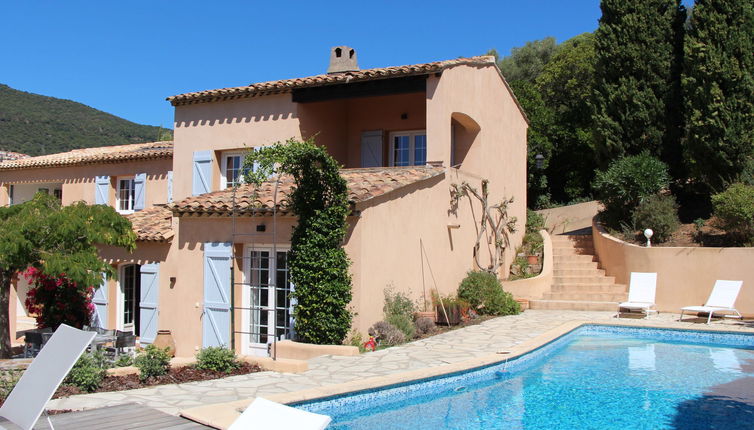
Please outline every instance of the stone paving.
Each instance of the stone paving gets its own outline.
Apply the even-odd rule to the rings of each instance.
[[[496,318],[477,325],[456,330],[400,346],[363,354],[353,357],[325,356],[309,360],[309,370],[299,374],[284,374],[269,371],[209,381],[167,385],[127,391],[79,395],[49,401],[47,408],[81,410],[137,402],[170,414],[178,414],[180,410],[203,405],[227,402],[259,396],[290,392],[374,377],[454,363],[506,350],[569,321],[578,320],[610,321],[615,312],[528,310],[520,315]],[[674,322],[679,315],[664,313],[644,321],[649,326],[655,321],[691,328],[700,324],[686,322]],[[736,329],[752,325],[730,320],[723,320],[713,323]]]

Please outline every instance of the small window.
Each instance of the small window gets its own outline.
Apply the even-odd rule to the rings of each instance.
[[[422,166],[426,165],[427,149],[426,131],[422,130],[420,131],[390,133],[390,162],[391,166]]]
[[[244,183],[243,177],[246,172],[243,167],[246,152],[234,152],[232,153],[224,153],[222,156],[222,179],[223,189],[240,185]],[[256,169],[252,169],[254,172]]]
[[[135,182],[133,176],[128,178],[118,178],[116,209],[119,213],[126,214],[133,213],[134,209],[135,195]]]
[[[62,189],[55,189],[54,188],[53,193],[54,196],[57,200],[62,202]]]
[[[14,185],[10,183],[8,192],[9,194],[9,206],[10,206],[14,204]]]

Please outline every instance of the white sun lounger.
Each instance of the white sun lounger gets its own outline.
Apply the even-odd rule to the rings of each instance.
[[[742,285],[743,281],[717,280],[709,297],[704,306],[693,306],[683,307],[679,322],[685,312],[709,313],[707,324],[709,324],[714,313],[735,313],[737,318],[742,318],[741,314],[733,307]]]
[[[262,398],[258,397],[247,407],[241,415],[227,430],[265,429],[286,430],[323,430],[328,426],[331,420],[329,416],[312,413],[291,407]]]
[[[26,370],[0,409],[0,416],[12,422],[26,430],[32,429],[44,410],[47,403],[78,359],[96,335],[96,332],[85,332],[66,325],[61,325],[54,333]],[[53,427],[48,416],[48,423]]]
[[[646,316],[651,312],[657,312],[653,309],[655,306],[655,301],[657,277],[657,273],[631,272],[628,299],[628,301],[619,304],[619,312],[624,309],[630,310],[638,310],[644,312]]]

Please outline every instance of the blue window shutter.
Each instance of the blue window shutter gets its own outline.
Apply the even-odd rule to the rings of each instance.
[[[108,176],[95,176],[95,204],[109,205],[110,177]]]
[[[167,202],[172,204],[173,200],[173,171],[168,171],[167,174]]]
[[[193,165],[192,194],[194,196],[210,192],[211,190],[211,171],[212,151],[195,151],[193,158]]]
[[[135,197],[134,200],[134,211],[144,210],[145,206],[145,195],[146,177],[146,173],[140,173],[135,175],[134,180]]]
[[[143,344],[153,343],[156,337],[158,328],[159,277],[159,263],[140,265],[140,286],[141,290],[139,306],[140,308],[140,343]]]
[[[96,327],[107,328],[108,326],[108,283],[103,273],[103,277],[101,285],[95,290],[92,302],[94,305],[94,313],[92,317],[91,325]]]
[[[204,295],[203,324],[203,347],[218,346],[230,347],[231,330],[230,324],[231,266],[231,242],[222,243],[216,242],[204,243]]]

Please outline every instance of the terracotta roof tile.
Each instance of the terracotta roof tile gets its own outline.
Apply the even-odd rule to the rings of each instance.
[[[341,176],[346,180],[349,191],[349,200],[354,204],[372,199],[411,184],[419,182],[441,174],[446,170],[441,167],[395,167],[391,168],[372,168],[342,169]],[[277,213],[284,214],[288,213],[288,202],[287,198],[294,186],[293,179],[289,176],[282,176],[277,186],[277,195],[275,191],[275,183],[270,181],[262,184],[255,195],[253,185],[241,185],[236,191],[236,213],[240,215],[261,214],[268,213],[277,205]],[[196,214],[208,214],[230,215],[232,211],[233,201],[233,189],[226,189],[187,198],[174,204],[169,208],[178,216]]]
[[[76,165],[109,162],[116,162],[145,159],[170,158],[173,154],[173,141],[163,141],[156,142],[78,149],[67,152],[0,162],[0,170],[5,170],[29,168],[35,168]]]
[[[493,56],[478,56],[477,57],[461,58],[420,64],[370,69],[339,73],[325,74],[301,78],[287,79],[251,84],[247,86],[225,88],[187,93],[166,98],[175,106],[179,105],[208,102],[247,97],[291,92],[293,89],[324,86],[417,75],[425,75],[438,72],[448,68],[460,65],[489,66],[496,64]]]
[[[125,216],[131,221],[133,230],[137,235],[137,240],[142,241],[154,241],[161,242],[170,240],[174,234],[172,227],[172,213],[170,209],[165,206],[155,206]]]

